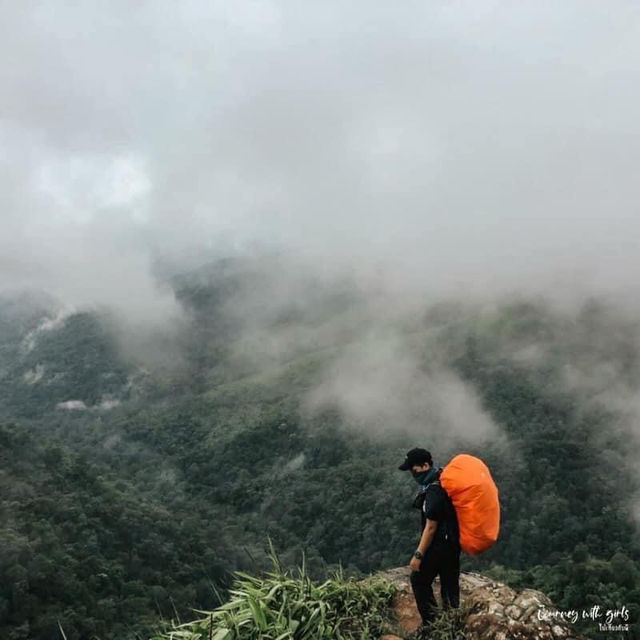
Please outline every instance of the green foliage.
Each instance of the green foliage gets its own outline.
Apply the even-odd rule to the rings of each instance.
[[[469,608],[462,602],[460,607],[455,609],[448,609],[440,612],[429,628],[429,636],[430,640],[465,640],[465,620],[471,612]]]
[[[266,334],[245,335],[222,311],[228,297],[242,285],[238,280],[184,279],[177,294],[191,314],[191,324],[183,337],[183,361],[171,368],[143,372],[122,357],[104,321],[97,314],[79,313],[43,333],[26,349],[27,337],[43,322],[43,306],[0,304],[0,415],[6,419],[0,437],[0,637],[50,640],[60,621],[69,640],[146,637],[162,618],[187,616],[193,608],[213,610],[228,593],[231,572],[256,573],[269,565],[260,544],[269,534],[282,552],[283,567],[294,565],[304,550],[309,578],[322,584],[330,567],[342,563],[354,575],[406,564],[417,539],[419,516],[410,507],[414,491],[410,479],[397,471],[398,459],[414,444],[430,446],[439,465],[461,450],[480,456],[490,467],[500,490],[502,517],[500,541],[478,558],[463,558],[463,570],[494,571],[495,577],[518,586],[542,588],[563,607],[602,601],[639,605],[640,544],[629,515],[628,496],[638,490],[637,478],[624,463],[631,443],[621,437],[616,415],[563,383],[568,363],[589,372],[601,362],[632,390],[640,379],[640,358],[628,331],[591,306],[569,322],[541,305],[514,303],[487,315],[442,306],[394,330],[421,355],[426,370],[432,358],[444,361],[476,391],[482,405],[507,438],[477,446],[473,442],[421,443],[393,435],[371,437],[355,429],[335,410],[310,416],[304,407],[304,395],[316,383],[324,365],[359,338],[363,328],[350,297],[339,293],[328,302],[316,294],[313,307],[275,314],[264,331],[276,335],[293,323],[310,340],[285,357],[256,364],[250,357]],[[81,399],[89,409],[75,412],[56,409],[58,402]],[[107,410],[99,406],[103,397],[116,397],[122,404]],[[324,331],[330,322],[340,325],[336,331]]]
[[[373,579],[358,581],[346,579],[341,570],[320,584],[314,583],[309,576],[304,564],[294,573],[283,568],[272,547],[273,570],[259,577],[236,571],[236,578],[230,591],[231,599],[211,612],[198,611],[206,616],[194,622],[175,625],[155,640],[206,640],[210,638],[217,640],[362,640],[378,638],[390,616],[390,605],[395,589],[391,583]]]
[[[623,553],[617,551],[610,559],[606,560],[583,554],[583,547],[577,554],[560,556],[556,564],[531,566],[527,571],[520,571],[496,565],[484,571],[488,577],[503,582],[516,589],[529,588],[537,589],[548,595],[559,610],[586,610],[595,605],[599,605],[603,611],[610,609],[620,609],[623,605],[629,609],[630,620],[636,622],[640,619],[640,590],[637,586],[639,583],[640,567]],[[599,632],[593,621],[580,618],[577,623],[577,629],[589,637],[604,640],[610,636],[610,632]],[[629,638],[638,638],[640,631],[632,624]]]
[[[36,419],[55,411],[58,404],[73,400],[82,402],[87,406],[99,405],[103,399],[117,395],[127,398],[127,368],[118,356],[116,345],[103,319],[91,313],[78,313],[70,316],[58,327],[42,330],[32,326],[33,322],[26,326],[31,328],[16,341],[13,332],[2,334],[3,323],[0,317],[0,379],[5,378],[0,386],[0,415],[10,419]],[[46,319],[51,322],[51,316],[47,314]]]
[[[199,602],[201,606],[211,603],[210,589],[194,589],[194,581],[203,580],[225,586],[224,569],[220,555],[228,550],[213,528],[193,529],[193,519],[179,510],[170,513],[161,503],[139,495],[131,485],[116,477],[105,467],[66,449],[47,447],[15,425],[0,425],[0,548],[0,637],[9,637],[12,629],[28,621],[30,638],[50,638],[61,620],[68,640],[106,634],[117,626],[127,630],[132,638],[137,631],[151,628],[159,615],[169,616],[176,605],[183,613]],[[230,548],[228,558],[235,558]]]

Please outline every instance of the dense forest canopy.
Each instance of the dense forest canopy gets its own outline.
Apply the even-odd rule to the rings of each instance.
[[[146,637],[169,618],[190,618],[192,608],[212,608],[224,595],[234,570],[258,571],[266,566],[267,537],[271,537],[285,564],[297,564],[304,552],[310,574],[319,577],[339,564],[355,576],[406,563],[416,539],[418,520],[411,508],[413,481],[396,469],[405,452],[414,445],[429,447],[441,467],[460,450],[480,456],[489,466],[500,489],[502,524],[500,541],[487,554],[463,560],[463,570],[485,571],[500,579],[545,590],[559,606],[626,605],[637,616],[640,599],[640,543],[637,526],[639,480],[634,464],[638,446],[633,400],[640,374],[638,327],[621,312],[594,299],[573,310],[559,310],[543,300],[510,299],[489,306],[367,297],[352,283],[296,279],[286,297],[273,288],[283,274],[257,261],[227,261],[174,277],[171,284],[186,313],[179,328],[141,340],[123,334],[117,318],[102,310],[62,310],[50,299],[33,295],[5,297],[0,303],[0,547],[0,635],[8,640],[49,639],[61,623],[68,638]],[[164,361],[154,351],[180,355]]]

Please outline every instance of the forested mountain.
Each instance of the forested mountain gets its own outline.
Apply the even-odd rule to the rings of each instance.
[[[233,569],[258,570],[267,565],[265,550],[269,536],[286,564],[298,563],[304,550],[311,575],[320,576],[339,563],[356,575],[405,564],[415,544],[419,517],[412,511],[413,481],[396,469],[409,447],[427,446],[440,466],[461,450],[480,456],[489,466],[501,492],[502,526],[500,541],[480,558],[464,557],[463,570],[479,570],[512,583],[543,589],[560,607],[627,606],[636,618],[640,604],[640,542],[637,529],[638,476],[634,465],[638,444],[633,401],[640,382],[639,328],[623,314],[593,300],[573,310],[559,310],[541,300],[513,300],[493,305],[414,303],[409,307],[366,296],[353,282],[329,283],[301,277],[290,290],[270,265],[226,261],[171,279],[185,316],[179,329],[150,341],[140,352],[126,350],[119,321],[102,310],[65,310],[43,296],[12,296],[0,301],[0,637],[11,640],[55,638],[61,624],[68,639],[146,637],[165,619],[191,617],[191,608],[212,608],[225,593]],[[180,354],[168,362],[145,357],[144,350]]]

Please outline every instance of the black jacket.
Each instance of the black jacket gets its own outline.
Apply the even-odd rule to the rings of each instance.
[[[421,512],[421,531],[425,527],[427,519],[437,521],[438,527],[431,543],[430,548],[436,548],[446,545],[460,546],[459,537],[459,528],[457,516],[454,505],[446,492],[441,486],[438,480],[429,484],[423,494],[424,497]]]

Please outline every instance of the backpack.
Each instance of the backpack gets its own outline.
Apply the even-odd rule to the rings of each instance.
[[[500,523],[500,508],[498,490],[486,465],[479,458],[466,454],[458,454],[444,468],[440,476],[440,483],[451,499],[455,508],[459,527],[461,548],[469,555],[477,555],[489,549],[498,539]]]

